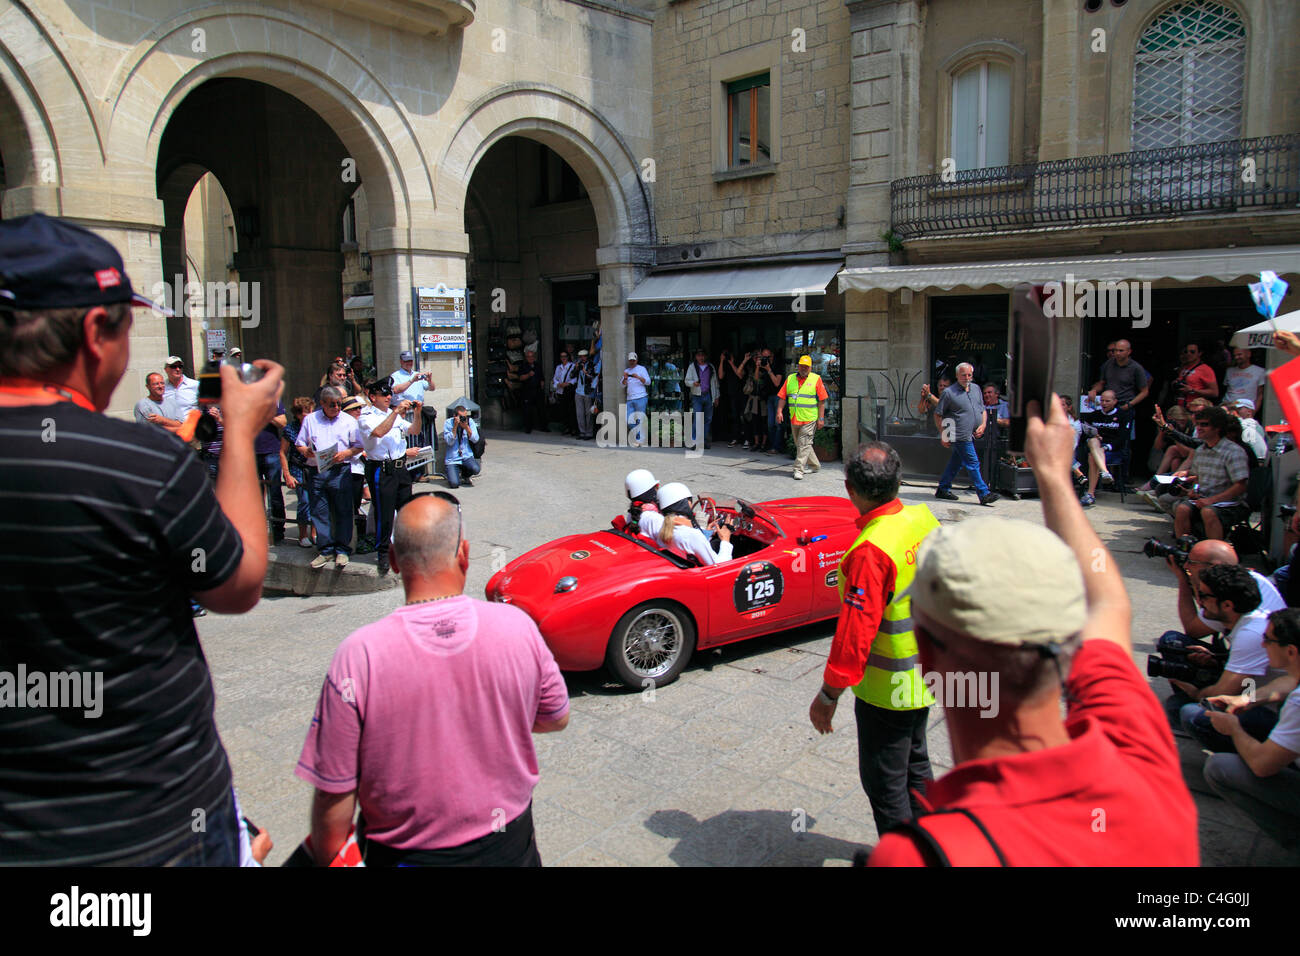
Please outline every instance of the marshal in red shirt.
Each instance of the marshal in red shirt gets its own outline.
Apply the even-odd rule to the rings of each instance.
[[[1181,775],[1178,755],[1162,708],[1130,658],[1116,643],[1095,639],[1086,642],[1075,657],[1067,687],[1071,699],[1065,724],[1071,739],[1068,744],[1018,755],[965,762],[929,786],[922,803],[932,808],[965,808],[975,814],[1001,849],[1009,866],[1198,866],[1199,853],[1196,809]],[[908,835],[884,835],[869,858],[869,866],[922,866],[926,863]],[[957,848],[944,843],[945,852],[958,864]]]
[[[843,688],[855,686],[863,680],[872,642],[877,634],[884,610],[894,592],[897,573],[893,562],[883,550],[869,540],[850,551],[842,560],[840,571],[846,586],[861,588],[863,593],[855,600],[845,602],[842,606],[823,678],[828,687]],[[903,509],[902,500],[895,499],[859,517],[854,523],[860,532],[870,522],[881,516],[896,514]]]

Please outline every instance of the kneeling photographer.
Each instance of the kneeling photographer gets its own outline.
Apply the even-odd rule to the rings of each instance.
[[[1177,632],[1166,633],[1159,643],[1160,657],[1148,657],[1148,675],[1168,677],[1175,691],[1166,701],[1166,711],[1174,730],[1191,736],[1204,747],[1217,751],[1231,750],[1231,740],[1213,729],[1209,719],[1209,711],[1201,702],[1206,698],[1247,692],[1261,683],[1269,667],[1262,642],[1269,612],[1261,607],[1261,589],[1249,570],[1234,564],[1219,563],[1187,575],[1187,584],[1180,582],[1180,616],[1191,632],[1217,625],[1226,630],[1226,655],[1218,639],[1212,649],[1198,642],[1192,633],[1179,644]],[[1258,707],[1248,731],[1266,735],[1277,715]],[[1204,611],[1192,621],[1186,611],[1185,587],[1195,587],[1195,599]]]

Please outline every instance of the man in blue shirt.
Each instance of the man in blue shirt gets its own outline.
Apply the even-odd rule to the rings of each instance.
[[[457,405],[452,416],[445,422],[443,430],[444,447],[446,448],[445,472],[449,487],[454,489],[463,484],[467,487],[473,487],[472,476],[480,474],[480,466],[473,453],[473,444],[479,441],[477,426],[463,405]]]
[[[400,368],[390,376],[391,390],[394,403],[409,401],[416,405],[423,405],[426,392],[434,391],[429,372],[414,372],[414,357],[411,351],[405,350],[400,353]],[[426,412],[423,417],[418,441],[412,441],[413,445],[427,446],[433,444],[432,428],[435,416]],[[409,412],[405,420],[414,421]]]
[[[942,394],[934,415],[943,447],[953,449],[949,462],[940,478],[935,497],[944,500],[960,500],[951,489],[952,483],[962,466],[966,469],[976,490],[981,505],[990,505],[1001,497],[990,490],[981,475],[979,461],[973,442],[983,436],[987,426],[987,419],[981,390],[972,384],[974,369],[970,363],[962,363],[956,368],[957,384],[952,385]]]

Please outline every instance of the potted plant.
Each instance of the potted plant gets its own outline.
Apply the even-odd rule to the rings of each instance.
[[[838,460],[841,456],[840,437],[840,429],[825,427],[818,430],[814,436],[813,449],[819,461],[825,462]]]

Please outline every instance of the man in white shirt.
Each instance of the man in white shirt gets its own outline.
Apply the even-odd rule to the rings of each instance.
[[[362,413],[358,423],[362,443],[366,457],[366,480],[369,485],[376,518],[375,527],[378,573],[385,576],[390,569],[389,550],[395,513],[412,498],[412,475],[405,465],[405,459],[419,453],[419,447],[407,447],[406,434],[420,431],[423,406],[407,398],[394,406],[392,402],[393,389],[384,379],[367,384],[367,395],[372,405]],[[413,419],[408,422],[404,416],[414,408]]]
[[[575,366],[570,360],[570,353],[563,349],[559,354],[559,360],[553,376],[552,386],[564,425],[563,435],[577,435],[574,391],[575,377]]]
[[[1267,436],[1263,428],[1253,416],[1257,406],[1251,399],[1236,399],[1238,400],[1225,402],[1225,407],[1240,419],[1242,427],[1242,441],[1251,451],[1258,462],[1263,463],[1268,457]]]
[[[188,414],[198,406],[198,381],[185,375],[183,358],[173,355],[167,358],[165,366],[167,381],[164,390],[162,404],[167,413],[166,417],[179,421],[184,421]]]
[[[411,402],[410,408],[422,407],[426,394],[434,390],[429,372],[414,372],[414,360],[412,351],[405,350],[400,353],[400,368],[391,374],[390,379],[392,394],[398,402],[405,401]],[[413,441],[423,447],[434,443],[432,428],[434,422],[432,416],[425,416],[418,427],[411,433]],[[409,423],[415,421],[409,411],[404,416]]]
[[[658,494],[659,512],[642,512],[639,522],[642,535],[660,547],[664,547],[683,558],[694,557],[703,567],[730,560],[733,556],[733,548],[730,542],[731,530],[725,526],[718,528],[719,548],[714,552],[705,533],[694,524],[692,513],[692,499],[688,487],[680,483],[669,483],[661,487]],[[671,528],[671,541],[665,527]]]
[[[1251,355],[1250,350],[1242,348],[1233,349],[1233,366],[1224,373],[1225,390],[1224,405],[1228,407],[1243,399],[1251,401],[1253,409],[1258,409],[1262,404],[1267,376],[1265,369],[1251,363]]]
[[[1300,851],[1300,690],[1295,689],[1300,685],[1300,609],[1285,609],[1272,615],[1263,641],[1271,667],[1285,673],[1258,691],[1253,702],[1248,695],[1218,698],[1228,706],[1228,713],[1210,712],[1209,719],[1215,730],[1230,737],[1235,752],[1212,754],[1202,770],[1207,784],[1218,795],[1244,812],[1267,834],[1292,852]],[[1284,699],[1279,718],[1266,739],[1259,741],[1242,726],[1241,715]]]
[[[626,405],[630,444],[635,448],[646,439],[646,411],[648,404],[648,387],[650,383],[649,373],[644,367],[639,365],[637,355],[634,351],[628,353],[627,366],[622,377],[622,383],[626,390]]]
[[[1232,749],[1230,741],[1211,727],[1202,699],[1223,695],[1235,695],[1262,684],[1268,670],[1268,659],[1262,643],[1269,615],[1260,609],[1260,590],[1248,570],[1240,565],[1221,564],[1210,567],[1200,573],[1196,596],[1208,619],[1220,622],[1228,628],[1229,655],[1222,674],[1211,684],[1200,688],[1186,681],[1170,680],[1171,685],[1186,696],[1187,702],[1178,710],[1182,729],[1207,749],[1221,751]],[[1262,710],[1257,716],[1264,721],[1272,716]]]

